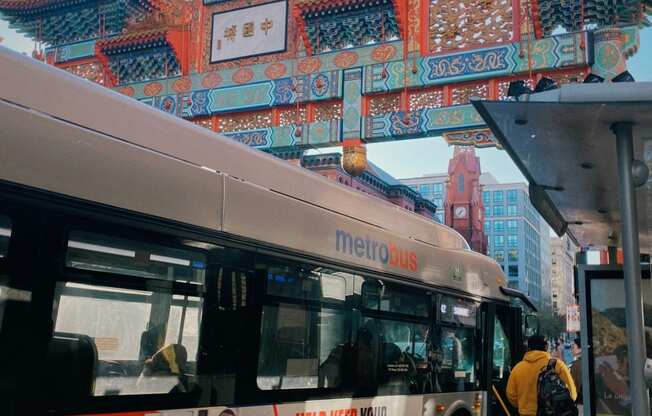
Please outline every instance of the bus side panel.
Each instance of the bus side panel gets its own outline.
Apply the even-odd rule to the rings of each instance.
[[[365,398],[346,398],[282,403],[245,407],[214,407],[198,409],[186,409],[163,411],[154,411],[106,414],[105,416],[189,416],[193,415],[220,416],[422,416],[450,416],[460,411],[464,411],[483,416],[487,415],[485,407],[486,399],[486,393],[467,392],[465,393],[445,393],[426,395],[381,396]],[[472,408],[469,404],[475,402],[482,403],[481,407]],[[87,416],[100,416],[98,415],[83,415]]]
[[[494,261],[465,250],[447,250],[396,235],[387,231],[350,218],[253,185],[226,177],[225,185],[224,231],[281,246],[379,271],[402,275],[425,283],[448,287],[481,296],[494,297],[500,292],[498,280],[491,278],[499,268]]]
[[[160,217],[218,230],[221,226],[222,176],[213,172],[151,152],[139,151],[137,147],[71,124],[0,101],[0,118],[3,122],[2,147],[0,154],[0,179],[138,212],[148,212]],[[24,134],[25,125],[30,125],[32,134]],[[188,177],[193,177],[193,187],[186,186]]]

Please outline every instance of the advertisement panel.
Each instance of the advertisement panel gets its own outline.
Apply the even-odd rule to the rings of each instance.
[[[580,312],[579,305],[567,305],[566,322],[566,332],[580,332]]]
[[[631,415],[631,399],[629,389],[629,367],[625,310],[624,281],[620,279],[604,279],[592,278],[589,285],[592,342],[593,348],[593,376],[595,393],[594,402],[596,415],[610,415],[627,416]],[[642,293],[645,324],[645,336],[648,362],[652,355],[652,287],[650,279],[644,279],[642,283]]]

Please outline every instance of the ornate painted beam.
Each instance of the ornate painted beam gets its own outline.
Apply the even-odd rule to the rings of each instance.
[[[592,39],[585,31],[532,41],[530,59],[519,43],[416,59],[416,73],[403,69],[401,42],[354,49],[291,61],[276,62],[121,86],[118,90],[145,103],[208,127],[256,147],[268,148],[294,146],[305,147],[322,147],[338,145],[344,140],[360,139],[367,143],[442,135],[446,133],[447,138],[459,144],[466,140],[475,145],[485,146],[492,144],[481,119],[468,103],[471,96],[499,99],[504,97],[509,80],[543,74],[566,81],[585,77],[591,64]],[[338,104],[337,109],[330,112],[332,118],[315,120],[309,116],[314,105],[319,110],[320,102]],[[408,100],[407,113],[401,110],[401,100]],[[403,72],[408,72],[407,83],[402,82]]]
[[[509,82],[518,78],[532,84],[542,75],[564,82],[579,81],[590,71],[609,79],[626,69],[626,60],[638,47],[638,27],[646,18],[634,6],[617,12],[634,26],[614,28],[601,5],[607,0],[569,0],[561,7],[553,0],[278,0],[77,0],[0,0],[0,12],[22,30],[53,46],[46,51],[46,61],[114,89],[140,101],[256,147],[268,148],[331,146],[361,141],[365,143],[441,135],[450,142],[486,146],[494,144],[488,131],[469,104],[470,98],[504,99]],[[550,28],[578,29],[588,22],[608,28],[553,36]],[[586,16],[574,13],[580,4],[586,4]],[[627,5],[648,4],[649,0],[627,0]],[[281,40],[279,45],[265,49],[273,39]],[[66,26],[57,21],[77,22]]]

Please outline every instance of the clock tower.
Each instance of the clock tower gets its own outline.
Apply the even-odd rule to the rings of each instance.
[[[473,250],[485,254],[487,250],[487,241],[483,231],[484,215],[484,209],[482,201],[482,190],[479,182],[481,171],[479,158],[475,154],[474,147],[463,147],[455,146],[453,158],[449,162],[448,173],[449,179],[447,183],[446,200],[444,205],[445,217],[445,223],[456,230],[466,239]]]

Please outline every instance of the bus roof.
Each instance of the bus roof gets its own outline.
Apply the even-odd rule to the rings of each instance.
[[[3,127],[0,179],[29,186],[246,237],[374,269],[385,270],[435,284],[449,286],[481,295],[504,298],[499,288],[505,283],[502,270],[492,259],[470,251],[466,242],[457,232],[390,203],[355,191],[328,179],[163,112],[63,71],[0,47],[0,117]]]

